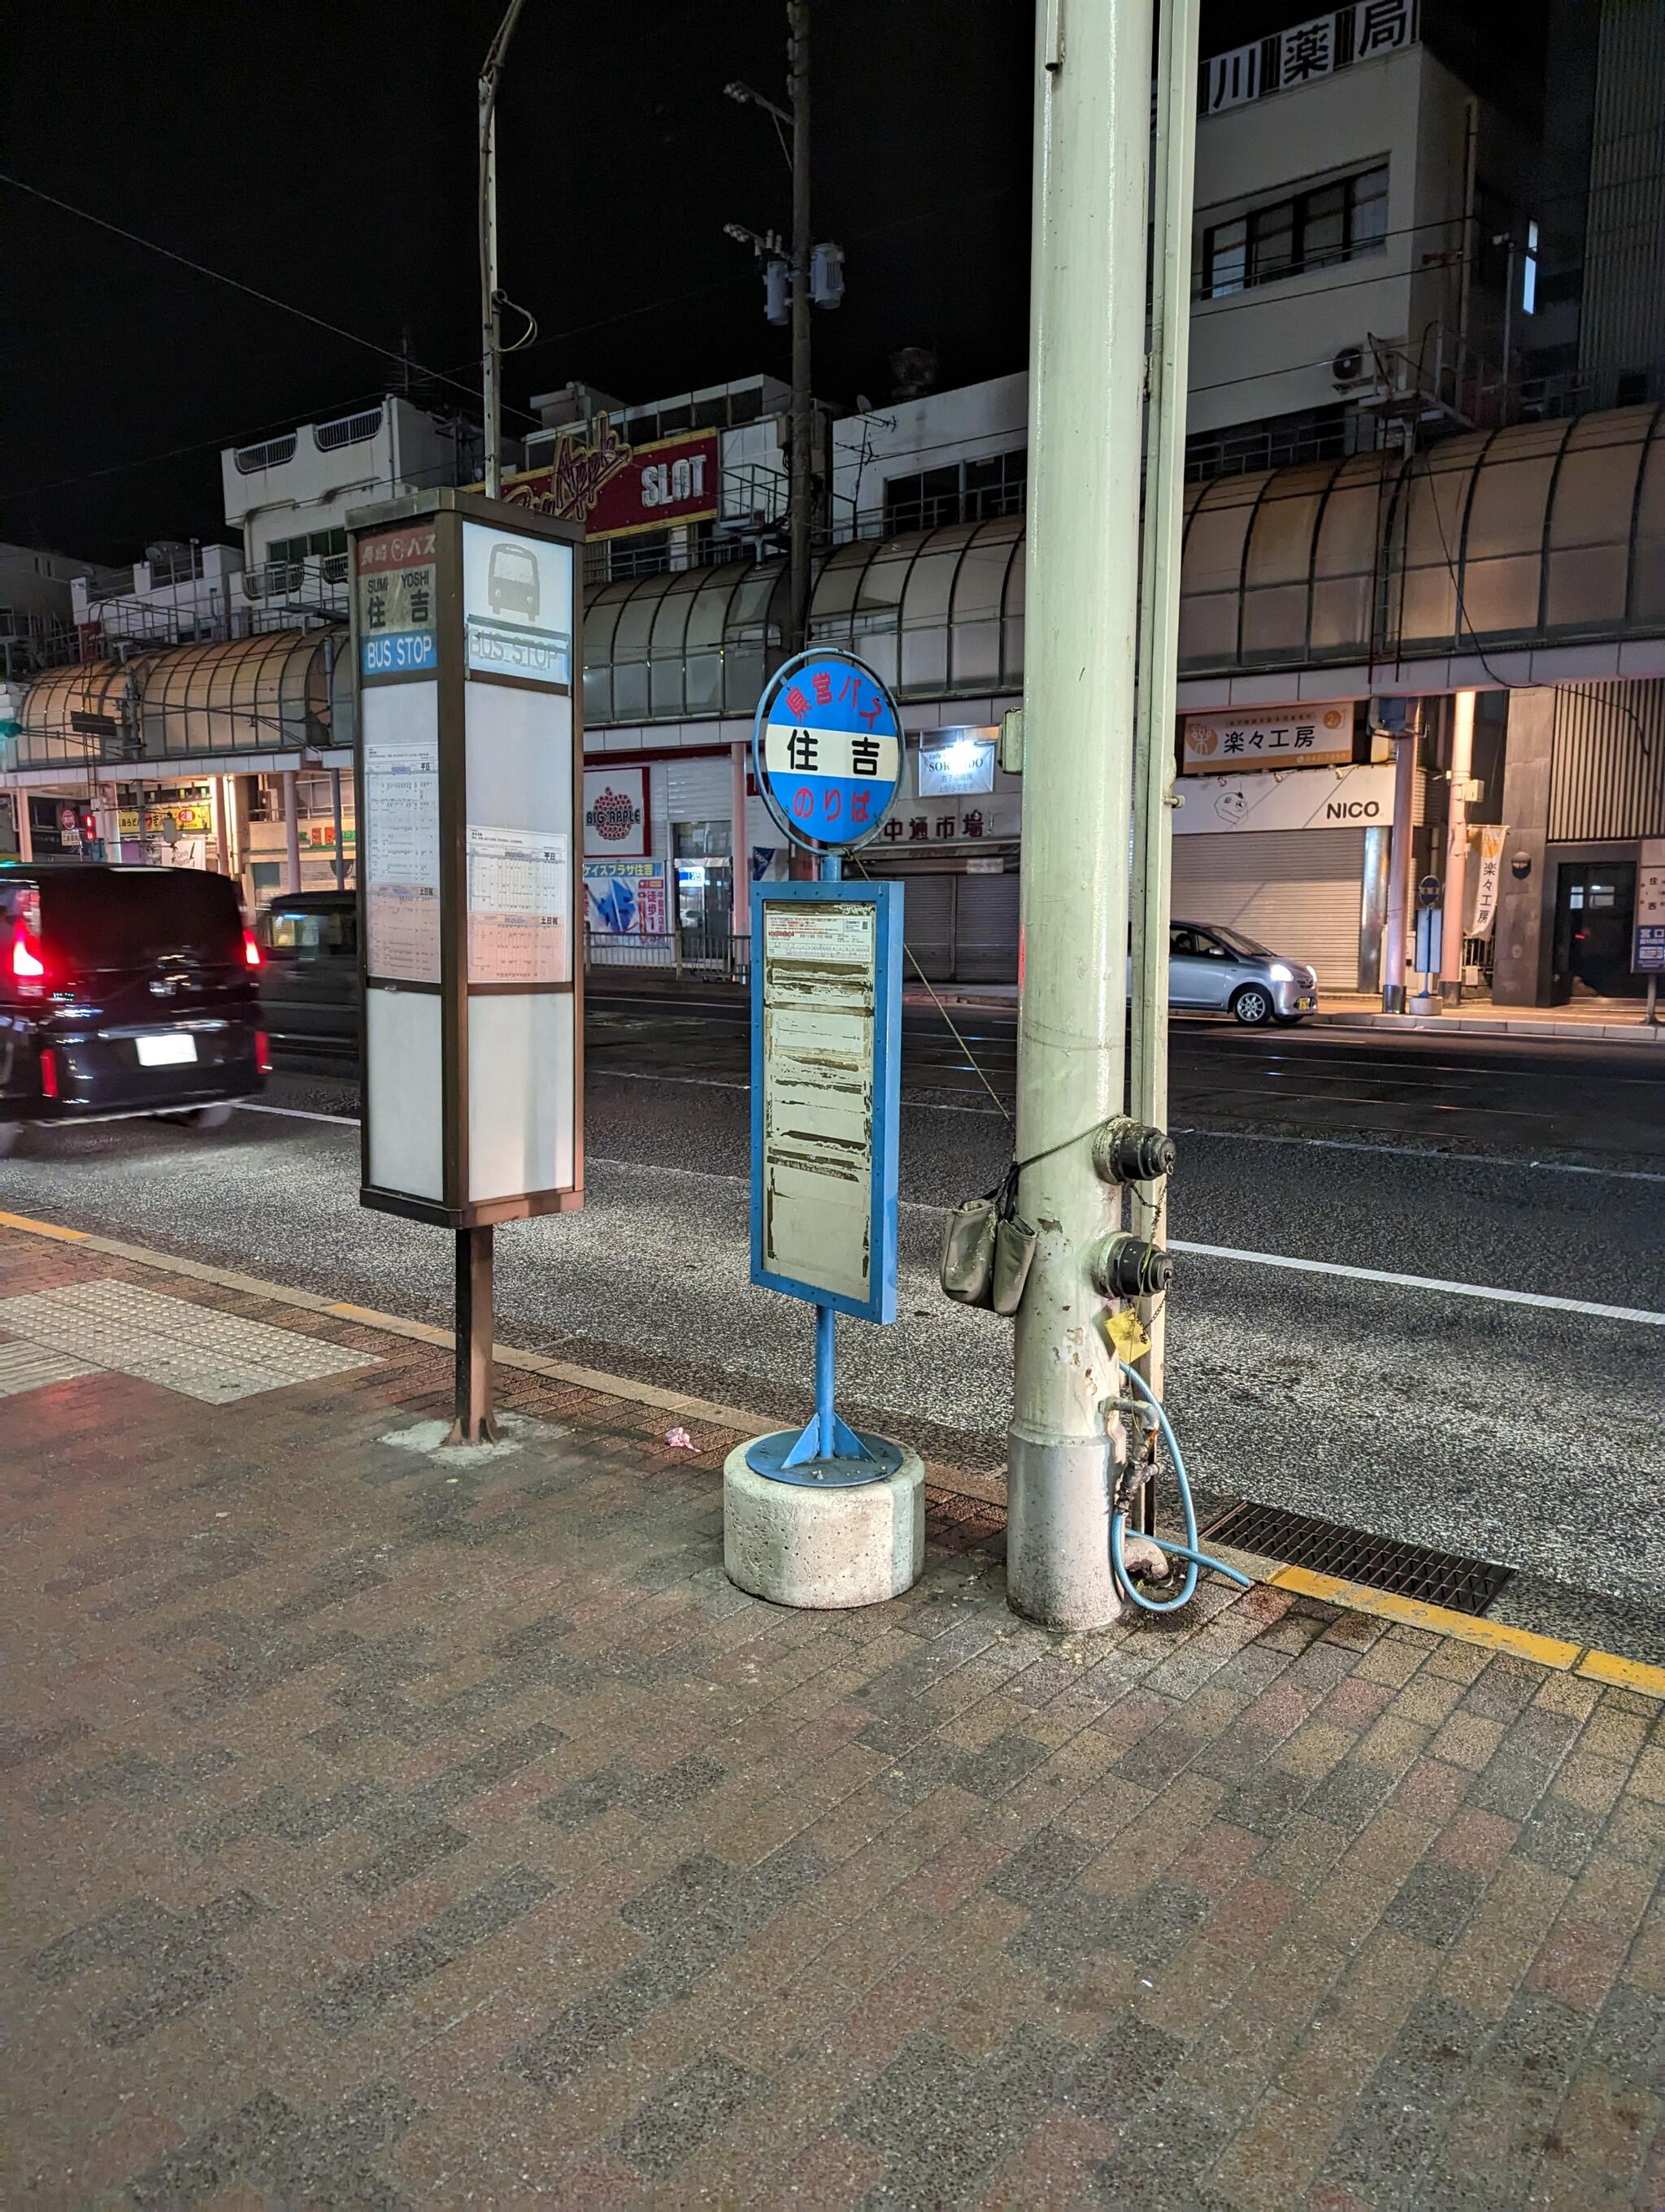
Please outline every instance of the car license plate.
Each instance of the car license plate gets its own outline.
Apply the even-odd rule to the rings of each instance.
[[[191,1034],[175,1032],[139,1036],[136,1041],[139,1064],[146,1067],[158,1067],[194,1063],[197,1056],[196,1038]]]

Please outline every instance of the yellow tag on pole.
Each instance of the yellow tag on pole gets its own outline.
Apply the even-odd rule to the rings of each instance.
[[[1104,1324],[1105,1333],[1119,1358],[1131,1364],[1144,1356],[1151,1349],[1151,1339],[1140,1322],[1136,1308],[1126,1304],[1111,1316]]]

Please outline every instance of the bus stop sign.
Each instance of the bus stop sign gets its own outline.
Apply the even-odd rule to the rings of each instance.
[[[862,846],[878,832],[899,792],[903,749],[898,709],[888,689],[866,664],[845,653],[814,649],[786,663],[773,677],[759,703],[754,725],[753,757],[759,790],[775,823],[792,841],[817,854],[836,854]]]

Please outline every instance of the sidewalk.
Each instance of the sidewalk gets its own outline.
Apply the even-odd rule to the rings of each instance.
[[[8,2203],[139,2207],[1107,2206],[1122,2212],[1469,2212],[1656,2206],[1665,2181],[1660,2055],[1665,1990],[1665,1709],[1656,1698],[1551,1665],[1263,1585],[1240,1597],[1214,1584],[1178,1623],[1063,1638],[1015,1621],[1003,1603],[1000,1517],[938,1468],[925,1581],[902,1601],[850,1615],[784,1613],[735,1592],[720,1571],[720,1466],[738,1432],[640,1390],[503,1368],[509,1440],[486,1455],[433,1455],[450,1393],[447,1351],[335,1307],[0,1227],[0,1377],[10,1682],[0,1754],[9,1869]]]

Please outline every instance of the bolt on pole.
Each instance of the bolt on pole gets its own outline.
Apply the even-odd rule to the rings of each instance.
[[[1137,714],[1134,739],[1129,1113],[1133,1121],[1165,1131],[1168,1120],[1168,1005],[1177,637],[1187,405],[1199,14],[1198,0],[1170,0],[1158,9],[1156,147],[1152,191],[1154,235],[1140,593]],[[1138,1310],[1151,1345],[1136,1365],[1158,1400],[1164,1395],[1166,1297],[1142,1297]],[[1132,1185],[1131,1228],[1142,1242],[1164,1246],[1166,1237],[1166,1177]],[[1137,1521],[1142,1533],[1152,1534],[1154,1493],[1148,1483],[1140,1494]]]
[[[1138,599],[1141,405],[1145,367],[1146,169],[1150,130],[1151,0],[1071,7],[1065,43],[1062,0],[1044,0],[1037,11],[1024,796],[1018,1124],[1021,1212],[1039,1231],[1036,1255],[1016,1326],[1014,1401],[1008,1461],[1008,1593],[1017,1612],[1070,1629],[1106,1626],[1120,1613],[1108,1554],[1112,1483],[1119,1430],[1104,1403],[1117,1393],[1118,1366],[1099,1327],[1105,1306],[1087,1273],[1093,1242],[1119,1223],[1091,1159],[1094,1132],[1124,1101],[1131,778]]]

